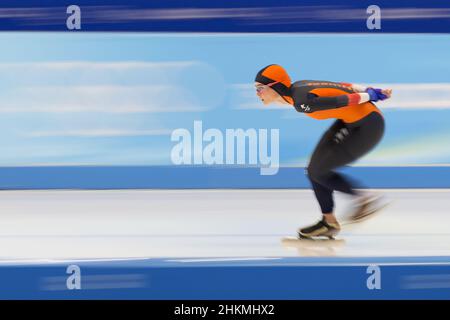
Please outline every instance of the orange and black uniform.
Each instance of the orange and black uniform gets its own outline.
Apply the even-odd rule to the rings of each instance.
[[[371,102],[358,103],[359,97],[349,84],[326,81],[303,80],[293,83],[290,89],[290,94],[293,100],[292,102],[296,110],[304,113],[313,118],[321,120],[322,119],[336,118],[348,123],[353,123],[363,118],[372,112],[381,113],[377,107]]]
[[[314,151],[307,167],[306,172],[310,180],[323,214],[333,212],[334,204],[332,194],[334,190],[354,195],[358,193],[355,189],[356,183],[334,169],[350,164],[374,148],[382,138],[385,126],[383,117],[379,109],[370,101],[362,102],[362,94],[355,91],[351,85],[344,83],[339,83],[327,81],[303,80],[292,83],[286,71],[280,65],[269,65],[258,72],[255,81],[269,86],[294,107],[297,111],[315,119],[328,119],[332,118],[337,119],[321,138]]]
[[[335,190],[350,194],[358,194],[355,190],[356,184],[343,175],[334,171],[338,167],[350,164],[371,150],[381,139],[384,133],[384,119],[379,109],[371,101],[360,104],[352,104],[351,100],[354,93],[353,89],[345,84],[323,81],[305,81],[294,82],[291,87],[291,95],[295,109],[315,119],[326,119],[333,118],[337,119],[321,138],[312,155],[306,171],[321,208],[322,213],[332,213],[334,206],[332,192]]]

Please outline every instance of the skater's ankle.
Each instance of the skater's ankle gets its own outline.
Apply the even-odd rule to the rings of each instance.
[[[323,213],[323,218],[325,221],[326,222],[330,224],[334,224],[339,225],[339,224],[334,213],[325,213],[324,215]]]

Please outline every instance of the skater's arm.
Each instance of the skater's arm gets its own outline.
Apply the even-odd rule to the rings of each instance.
[[[371,87],[366,87],[358,84],[346,83],[340,83],[340,84],[353,89],[353,91],[360,93],[365,92],[369,92],[369,89],[373,89],[378,91],[378,96],[380,99],[378,100],[384,100],[391,97],[392,91],[392,89],[375,89]],[[379,95],[380,93],[384,95],[385,96],[381,96]]]
[[[300,112],[304,112],[308,113],[323,110],[333,109],[347,106],[352,105],[360,104],[371,100],[369,93],[359,93],[345,94],[336,96],[326,97],[320,97],[312,93],[308,93],[308,100],[304,103],[299,103],[295,105],[296,110]]]

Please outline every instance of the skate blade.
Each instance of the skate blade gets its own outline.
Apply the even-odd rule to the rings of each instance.
[[[331,239],[323,237],[306,238],[290,237],[286,237],[281,239],[281,241],[284,246],[291,247],[319,246],[328,247],[342,246],[346,243],[344,239],[339,239],[333,238]]]
[[[307,236],[299,235],[297,239],[300,240],[304,240],[321,241],[336,240],[335,236],[324,236],[326,235],[320,236]]]

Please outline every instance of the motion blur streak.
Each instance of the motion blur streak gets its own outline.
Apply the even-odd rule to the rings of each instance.
[[[217,18],[224,19],[242,18],[249,19],[261,19],[260,23],[270,20],[286,20],[279,22],[309,23],[309,21],[300,19],[333,20],[351,20],[366,19],[367,15],[364,9],[353,9],[343,6],[317,5],[319,6],[286,6],[264,7],[230,8],[185,8],[143,9],[124,6],[82,6],[86,13],[84,17],[90,23],[103,23],[108,21],[112,23],[146,20],[180,20]],[[0,8],[0,19],[19,19],[24,22],[48,24],[60,23],[61,13],[65,11],[65,7],[49,7],[45,8]],[[385,8],[383,12],[383,19],[414,19],[449,18],[450,8]]]

